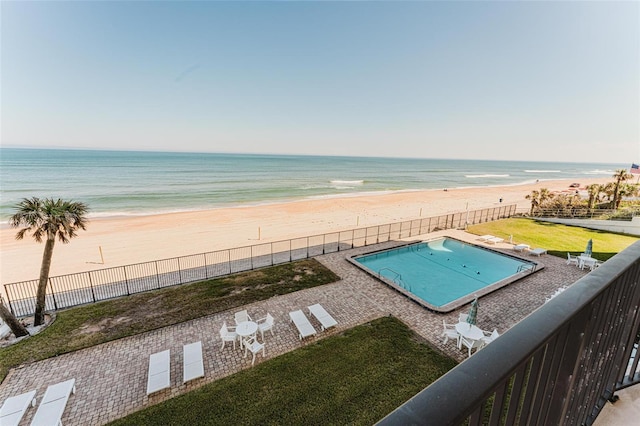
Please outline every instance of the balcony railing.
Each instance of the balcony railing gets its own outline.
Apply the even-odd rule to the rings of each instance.
[[[471,425],[591,425],[607,401],[615,399],[614,394],[617,390],[640,383],[640,369],[637,350],[640,331],[640,242],[637,242],[584,277],[510,329],[493,342],[456,367],[380,421],[380,425],[457,425],[467,423]]]

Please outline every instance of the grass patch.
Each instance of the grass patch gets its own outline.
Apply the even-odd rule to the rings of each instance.
[[[337,281],[340,278],[313,258],[238,274],[232,276],[158,290],[69,309],[58,313],[56,321],[44,331],[8,347],[0,349],[0,382],[4,379],[10,368],[117,339],[141,333],[227,310],[272,297]]]
[[[432,349],[401,322],[393,317],[385,317],[274,358],[188,393],[137,412],[111,423],[111,425],[186,425],[260,424],[265,425],[296,424],[373,424],[455,366],[456,362]]]
[[[469,226],[468,232],[479,235],[484,235],[488,234],[503,238],[507,241],[512,235],[514,244],[522,243],[527,244],[534,248],[538,247],[547,249],[549,254],[567,258],[567,253],[578,254],[584,252],[588,240],[593,239],[593,257],[599,260],[604,261],[635,243],[640,238],[620,234],[540,221],[524,218],[511,218]]]

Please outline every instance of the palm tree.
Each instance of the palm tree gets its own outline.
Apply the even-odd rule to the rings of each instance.
[[[592,184],[586,187],[589,195],[588,206],[589,210],[593,209],[595,203],[599,201],[599,196],[602,191],[602,189],[601,185],[597,184]]]
[[[619,196],[619,191],[621,183],[625,181],[633,178],[633,175],[629,173],[624,169],[619,169],[614,173],[613,178],[616,180],[613,192],[613,198],[611,204],[611,208],[617,209],[620,203]]]
[[[28,331],[5,305],[1,296],[0,298],[0,316],[3,320],[9,327],[15,336],[16,337],[20,337],[24,336],[29,335]]]
[[[530,194],[526,195],[525,199],[531,200],[531,205],[530,216],[533,216],[534,212],[534,211],[538,206],[539,204],[540,192],[536,190],[533,190]]]
[[[36,297],[36,303],[34,321],[34,326],[41,325],[44,321],[45,302],[46,290],[56,237],[63,243],[68,243],[70,238],[76,237],[76,230],[80,229],[85,230],[87,221],[86,216],[88,209],[85,203],[66,201],[60,199],[56,200],[49,198],[42,200],[35,197],[29,199],[24,199],[16,205],[17,212],[9,219],[11,227],[25,226],[16,235],[16,240],[20,240],[30,231],[37,242],[42,242],[43,238],[46,239]]]

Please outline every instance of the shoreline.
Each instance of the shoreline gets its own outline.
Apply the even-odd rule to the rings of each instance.
[[[223,207],[204,210],[146,215],[90,218],[86,231],[79,231],[78,236],[65,245],[56,241],[50,273],[50,277],[221,250],[261,244],[422,218],[457,212],[494,207],[502,205],[516,204],[520,212],[531,205],[525,198],[531,191],[546,188],[552,191],[572,192],[568,187],[577,179],[539,181],[531,184],[442,189],[412,190],[373,195],[353,195],[296,200],[248,206]],[[14,240],[17,230],[8,226],[0,228],[0,282],[4,284],[37,279],[44,245],[36,243],[30,235],[21,241]],[[593,178],[580,185],[610,182],[612,178]]]

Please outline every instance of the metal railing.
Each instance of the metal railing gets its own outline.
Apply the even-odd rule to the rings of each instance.
[[[630,221],[635,217],[640,215],[640,208],[623,208],[615,210],[611,209],[589,209],[583,206],[568,206],[557,208],[543,208],[534,209],[532,213],[530,210],[520,210],[518,212],[530,217],[576,219],[616,220],[621,221]]]
[[[614,392],[640,382],[640,369],[638,347],[640,336],[640,241],[630,247],[610,259],[597,269],[581,279],[510,329],[493,342],[456,367],[380,421],[381,425],[427,424],[432,425],[486,424],[493,425],[591,425],[607,401],[615,399]]]
[[[178,257],[66,275],[49,277],[45,308],[51,311],[151,290],[224,276],[231,274],[353,248],[420,235],[443,229],[461,229],[469,225],[482,223],[512,216],[516,211],[516,204],[462,212],[312,236]],[[3,285],[10,310],[19,317],[32,315],[35,310],[35,297],[38,280],[32,280]]]

